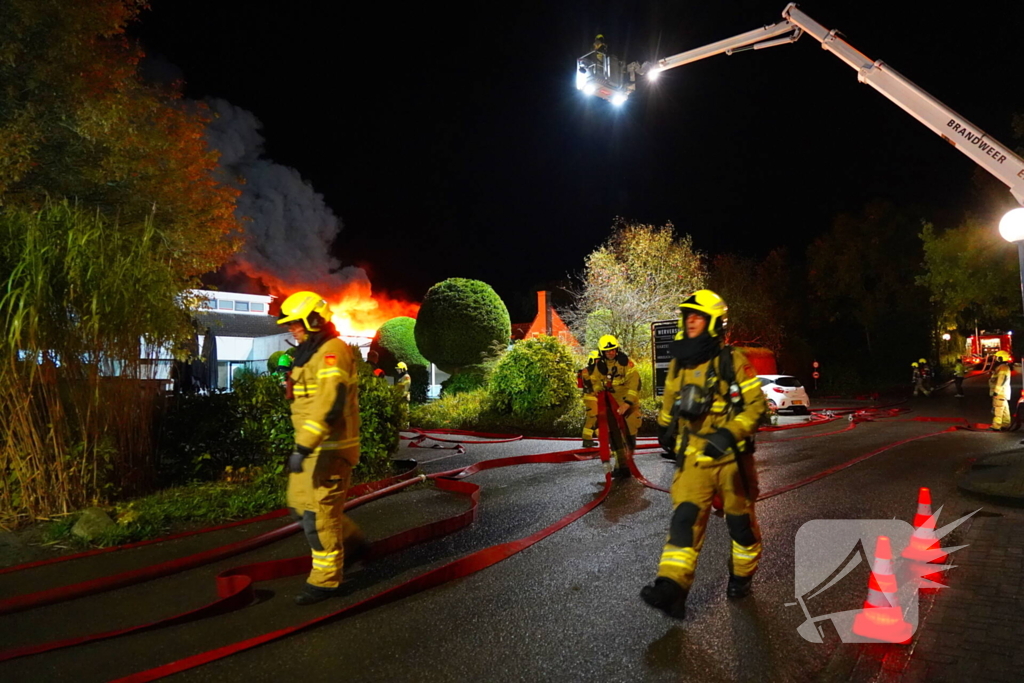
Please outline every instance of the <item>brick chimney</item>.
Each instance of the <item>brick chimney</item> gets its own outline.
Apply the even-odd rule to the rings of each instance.
[[[552,316],[553,310],[550,304],[550,293],[547,291],[537,291],[538,301],[538,317],[543,314],[544,318],[544,333],[548,336],[553,336],[553,321]]]

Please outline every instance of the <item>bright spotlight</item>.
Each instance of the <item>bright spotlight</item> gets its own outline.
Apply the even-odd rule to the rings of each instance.
[[[576,74],[576,86],[578,90],[583,90],[589,79],[588,75],[584,70],[579,70]]]
[[[647,76],[650,81],[656,81],[661,73],[661,69],[653,69],[648,72]]]
[[[623,93],[617,93],[612,96],[610,100],[613,105],[618,106],[623,105],[626,101],[628,96]]]
[[[582,88],[582,91],[588,95],[594,95],[597,90],[597,85],[591,82],[587,82]]]

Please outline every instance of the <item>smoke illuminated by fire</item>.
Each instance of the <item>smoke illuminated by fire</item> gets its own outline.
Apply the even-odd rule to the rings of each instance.
[[[322,292],[333,312],[332,321],[341,336],[373,337],[377,329],[385,322],[398,316],[416,317],[421,304],[393,299],[385,293],[373,293],[368,281],[355,281],[346,285],[341,292]]]

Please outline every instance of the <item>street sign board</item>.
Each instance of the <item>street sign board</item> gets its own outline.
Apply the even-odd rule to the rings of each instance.
[[[812,375],[814,379],[819,379],[820,377],[820,373],[816,371]]]
[[[651,324],[652,336],[652,358],[655,396],[660,398],[663,394],[671,359],[670,344],[675,338],[678,331],[678,320],[672,320],[658,321]]]

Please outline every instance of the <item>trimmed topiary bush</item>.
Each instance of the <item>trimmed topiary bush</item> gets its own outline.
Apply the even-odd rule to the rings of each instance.
[[[519,417],[528,417],[541,412],[564,408],[579,400],[579,390],[576,384],[574,358],[569,348],[553,337],[542,336],[517,342],[498,362],[490,379],[489,388],[493,409]]]
[[[479,364],[495,344],[507,345],[511,332],[510,317],[505,304],[490,286],[480,281],[461,278],[450,278],[433,286],[426,294],[414,328],[416,344],[422,354],[444,371],[454,375],[462,367]]]
[[[412,381],[411,396],[413,402],[426,402],[427,390],[429,382],[429,362],[420,352],[416,344],[415,333],[416,319],[402,316],[390,319],[379,328],[371,344],[370,351],[376,351],[378,355],[378,366],[393,377],[396,364],[401,361],[407,364]]]

